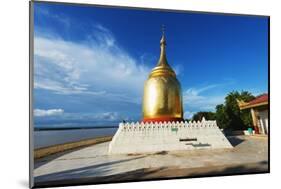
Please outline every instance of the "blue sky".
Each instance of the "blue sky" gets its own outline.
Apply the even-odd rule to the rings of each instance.
[[[182,88],[185,117],[190,118],[196,111],[214,111],[217,104],[221,104],[228,93],[234,90],[246,90],[257,95],[268,91],[268,63],[267,18],[263,17],[173,12],[93,7],[74,5],[35,3],[34,20],[34,111],[36,126],[66,126],[89,125],[115,125],[123,119],[136,121],[141,120],[141,105],[143,90],[143,85],[151,69],[156,65],[160,50],[159,43],[161,36],[161,25],[164,24],[166,29],[167,49],[168,62],[176,72]]]

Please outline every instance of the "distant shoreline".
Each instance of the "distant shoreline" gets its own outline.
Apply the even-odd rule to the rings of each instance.
[[[44,131],[59,130],[73,130],[88,129],[103,129],[118,128],[118,126],[81,126],[77,127],[34,127],[34,131]]]

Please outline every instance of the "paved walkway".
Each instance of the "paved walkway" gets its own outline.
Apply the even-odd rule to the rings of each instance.
[[[35,182],[46,182],[57,180],[64,180],[88,178],[107,178],[109,175],[114,180],[112,175],[127,175],[134,172],[137,180],[139,174],[143,175],[147,172],[153,170],[154,176],[152,174],[151,178],[161,176],[165,177],[174,176],[183,176],[194,175],[194,173],[204,176],[204,174],[211,170],[227,174],[231,174],[227,168],[236,167],[238,171],[252,170],[263,171],[267,171],[268,154],[267,137],[238,136],[240,137],[230,137],[229,140],[233,144],[234,148],[230,150],[205,150],[187,151],[161,152],[152,154],[134,155],[107,155],[108,146],[108,142],[88,147],[74,151],[67,152],[48,157],[40,160],[35,163],[35,171],[34,169]],[[149,178],[147,175],[142,178]],[[135,171],[142,170],[139,172]]]

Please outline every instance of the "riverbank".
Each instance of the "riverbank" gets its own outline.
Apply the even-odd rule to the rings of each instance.
[[[34,151],[34,158],[35,160],[49,156],[57,153],[64,152],[69,150],[73,150],[79,148],[90,146],[92,145],[101,143],[111,141],[113,136],[107,136],[103,137],[99,137],[92,139],[83,140],[75,142],[71,142],[63,144],[55,145],[47,147],[36,149]]]

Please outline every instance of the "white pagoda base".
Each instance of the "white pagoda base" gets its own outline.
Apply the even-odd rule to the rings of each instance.
[[[117,131],[109,145],[109,154],[132,154],[147,153],[164,151],[183,150],[208,149],[213,149],[232,148],[232,146],[228,140],[217,126],[216,121],[205,121],[204,118],[202,122],[181,122],[147,123],[120,123]]]

